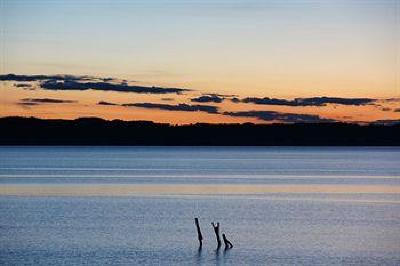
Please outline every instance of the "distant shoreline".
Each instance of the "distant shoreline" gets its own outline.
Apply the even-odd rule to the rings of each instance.
[[[0,121],[0,130],[1,134],[0,145],[69,145],[98,146],[226,146],[400,146],[400,124],[388,125],[373,124],[363,125],[344,123],[308,123],[286,124],[254,124],[250,123],[238,124],[206,124],[202,123],[187,125],[173,125],[148,121],[127,121],[115,120],[109,121],[98,118],[81,118],[73,120],[28,118],[20,117],[2,117]]]

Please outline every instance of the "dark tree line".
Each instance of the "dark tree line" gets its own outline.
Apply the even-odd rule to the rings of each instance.
[[[96,118],[82,118],[74,120],[48,120],[32,118],[12,117],[0,118],[0,145],[178,145],[214,145],[221,146],[225,145],[240,146],[248,145],[252,146],[273,145],[302,145],[307,146],[326,145],[330,146],[349,145],[357,146],[366,145],[374,146],[379,145],[400,145],[400,125],[364,125],[341,123],[276,124],[264,125],[247,123],[243,124],[197,124],[177,126],[146,121],[125,121],[117,120],[109,121]]]

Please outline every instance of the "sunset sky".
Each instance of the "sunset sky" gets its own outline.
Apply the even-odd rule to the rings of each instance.
[[[33,116],[47,118],[71,118],[94,116],[109,119],[140,120],[175,123],[214,122],[319,122],[334,121],[367,122],[379,120],[400,120],[400,0],[354,1],[298,1],[250,0],[180,1],[154,0],[132,1],[90,1],[0,0],[0,39],[0,116]],[[168,91],[163,88],[185,89]]]

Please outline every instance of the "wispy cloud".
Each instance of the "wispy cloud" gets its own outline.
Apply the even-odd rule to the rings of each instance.
[[[273,105],[296,106],[325,106],[328,104],[353,105],[357,106],[371,104],[378,100],[377,99],[367,98],[352,98],[330,97],[322,97],[300,98],[296,98],[292,100],[264,97],[265,98],[249,97],[241,99],[234,97],[236,98],[232,98],[232,102],[237,103],[251,103],[261,105]]]
[[[214,106],[204,105],[191,105],[185,104],[171,105],[167,104],[149,103],[130,103],[128,104],[124,104],[121,106],[132,107],[136,107],[152,109],[157,109],[171,111],[176,111],[195,112],[199,112],[197,111],[204,112],[214,114],[218,114],[218,108]]]
[[[40,103],[30,102],[21,102],[23,101],[16,103],[18,105],[25,106],[29,107],[27,106],[33,106],[40,105]]]
[[[400,98],[394,97],[396,98],[391,98],[381,99],[381,101],[388,102],[400,102]]]
[[[188,91],[188,89],[174,88],[151,87],[139,86],[135,86],[124,84],[117,84],[106,82],[86,82],[66,81],[68,80],[62,81],[49,80],[41,83],[40,86],[41,88],[49,90],[91,90],[113,91],[120,92],[130,92],[148,94],[162,94],[175,93],[179,94],[185,91]]]
[[[31,88],[32,86],[32,84],[26,83],[18,83],[14,84],[15,87],[20,88]]]
[[[307,123],[330,122],[336,122],[336,120],[323,118],[318,115],[308,114],[285,113],[272,111],[251,111],[229,112],[219,112],[219,108],[215,106],[207,105],[197,105],[179,104],[175,105],[155,103],[133,103],[119,104],[101,101],[96,104],[100,105],[117,106],[131,107],[135,107],[151,109],[156,109],[168,111],[195,112],[204,112],[212,114],[218,114],[237,117],[250,117],[258,119],[264,121],[275,121],[295,123]]]
[[[109,102],[103,101],[101,101],[97,103],[97,105],[101,105],[112,106],[118,106],[119,104]]]
[[[27,75],[7,74],[2,74],[4,75],[0,75],[0,81],[11,81],[30,82],[35,81],[54,80],[90,80],[94,78],[87,76],[63,75]]]
[[[30,105],[49,104],[58,104],[71,103],[75,103],[78,101],[72,100],[57,99],[51,98],[25,98],[20,100],[19,104],[24,105]]]
[[[400,119],[385,119],[383,120],[377,120],[370,123],[370,124],[383,125],[400,125]]]
[[[225,115],[239,117],[253,117],[265,121],[277,121],[295,123],[309,123],[330,122],[335,122],[335,120],[330,119],[322,118],[318,115],[305,114],[285,113],[278,112],[272,111],[243,111],[239,112],[224,112],[223,114]]]
[[[147,94],[167,94],[171,93],[180,94],[186,91],[190,91],[189,89],[177,88],[171,88],[138,86],[129,85],[127,81],[124,81],[120,83],[115,83],[113,78],[101,78],[86,76],[64,75],[26,75],[6,74],[4,75],[0,75],[0,81],[12,81],[29,82],[38,81],[40,82],[39,87],[43,89],[50,90],[100,90],[105,91],[128,92]]]
[[[191,101],[191,102],[206,103],[211,103],[209,102],[217,103],[221,103],[224,99],[224,98],[217,95],[204,95],[196,98],[192,98]]]

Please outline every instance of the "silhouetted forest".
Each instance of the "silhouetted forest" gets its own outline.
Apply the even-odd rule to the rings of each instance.
[[[315,123],[293,124],[279,124],[263,125],[247,123],[243,124],[202,124],[182,125],[178,126],[147,121],[125,121],[117,120],[109,121],[97,118],[82,118],[74,120],[48,120],[33,118],[11,117],[0,118],[0,130],[1,134],[0,145],[178,145],[202,145],[221,146],[225,145],[240,146],[284,145],[325,146],[351,145],[355,146],[368,145],[374,146],[379,145],[400,145],[400,125],[364,125],[341,123]]]

